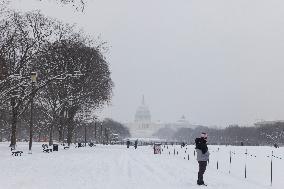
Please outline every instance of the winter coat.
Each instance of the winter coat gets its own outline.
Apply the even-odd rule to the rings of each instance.
[[[197,157],[197,161],[207,161],[209,160],[209,156],[210,154],[208,150],[207,143],[206,145],[206,140],[202,138],[197,138],[195,139],[196,147]]]
[[[210,154],[208,150],[207,152],[203,154],[201,150],[200,149],[196,149],[197,155],[197,161],[208,161],[209,160],[209,156]]]

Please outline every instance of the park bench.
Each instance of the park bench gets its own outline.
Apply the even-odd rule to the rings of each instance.
[[[94,147],[96,145],[92,142],[88,143],[89,147]]]
[[[20,157],[23,152],[24,151],[18,151],[12,148],[11,147],[12,155],[13,156],[19,156],[20,154]]]
[[[64,146],[64,150],[69,149],[69,146]]]
[[[76,147],[77,148],[84,147],[84,144],[82,143],[78,143]]]
[[[66,146],[65,143],[61,143],[60,145],[64,147],[63,148],[64,150],[69,149],[69,146]]]
[[[46,144],[44,144],[42,145],[43,151],[44,152],[48,153],[53,151],[53,149],[49,148],[50,147]]]

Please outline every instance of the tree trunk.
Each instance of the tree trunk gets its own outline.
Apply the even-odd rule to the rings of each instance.
[[[101,122],[100,135],[100,143],[103,143],[103,126]]]
[[[34,102],[33,103],[34,94],[32,94],[30,104],[30,121],[29,136],[29,152],[30,154],[32,150],[33,136],[33,116]],[[32,83],[32,91],[34,91],[34,83]]]
[[[12,114],[12,118],[11,133],[11,140],[10,147],[14,149],[15,149],[16,143],[16,138],[17,122],[17,115],[18,113],[16,108],[15,107],[16,103],[15,98],[12,98],[11,100]]]
[[[58,138],[59,142],[63,142],[62,143],[64,142],[63,135],[63,126],[60,124],[58,127]]]
[[[73,119],[75,115],[76,111],[74,107],[73,107],[69,109],[68,112],[67,127],[67,142],[69,147],[72,142],[74,131],[74,124]]]
[[[53,145],[53,127],[54,129],[53,123],[51,123],[49,131],[49,146]]]
[[[56,116],[57,118],[55,109],[53,109],[53,115],[52,120],[49,131],[49,146],[53,145],[53,137],[54,129],[54,125],[56,121]]]
[[[95,140],[97,143],[97,134],[96,121],[95,123],[95,127],[94,125],[95,132],[94,133]]]
[[[59,119],[58,132],[58,138],[59,142],[65,143],[64,142],[64,134],[63,136],[64,132],[63,134],[64,130],[63,131],[64,127],[64,122],[65,118],[63,114],[61,114]]]
[[[41,131],[39,131],[38,138],[38,142],[41,142]]]
[[[72,142],[74,129],[73,118],[69,117],[68,119],[67,132],[67,141],[69,147]]]

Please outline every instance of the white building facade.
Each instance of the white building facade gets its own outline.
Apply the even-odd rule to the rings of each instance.
[[[158,131],[161,127],[163,127],[165,126],[159,123],[155,123],[151,121],[151,114],[149,109],[145,102],[144,96],[143,95],[141,104],[137,109],[135,115],[134,122],[128,123],[126,124],[130,131],[131,137],[138,138],[151,138],[154,133]]]
[[[132,138],[152,138],[155,133],[160,129],[164,128],[168,128],[174,131],[177,131],[178,129],[185,128],[195,128],[196,126],[191,124],[183,115],[178,121],[170,123],[154,122],[151,119],[151,114],[149,109],[145,102],[144,96],[143,95],[141,105],[137,108],[134,119],[134,121],[129,123],[126,123],[126,125],[129,129]]]
[[[166,126],[166,127],[170,128],[174,130],[177,130],[183,128],[189,128],[193,129],[197,127],[196,126],[192,124],[188,121],[184,115],[182,116],[181,117],[181,118],[175,122],[171,123],[167,123]]]

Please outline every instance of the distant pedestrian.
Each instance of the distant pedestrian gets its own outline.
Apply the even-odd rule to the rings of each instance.
[[[130,144],[129,138],[126,142],[127,148],[129,148]]]
[[[197,154],[197,160],[199,164],[199,168],[197,184],[200,185],[205,185],[203,178],[203,175],[205,172],[207,164],[207,161],[209,161],[209,156],[210,154],[208,150],[207,143],[207,134],[205,133],[201,133],[201,137],[195,139],[196,149],[195,147]]]
[[[135,140],[134,146],[135,150],[136,148],[137,150],[138,140]]]

